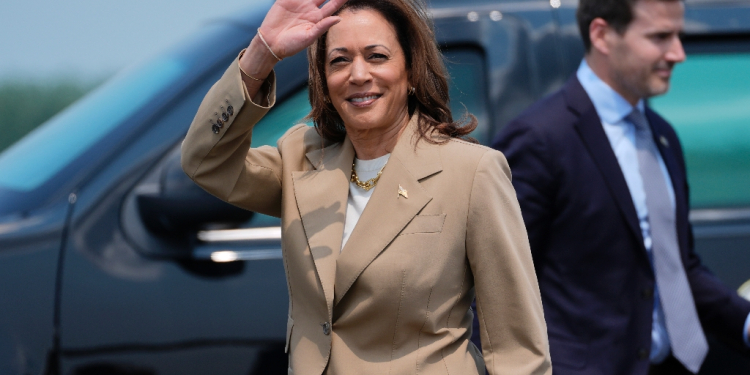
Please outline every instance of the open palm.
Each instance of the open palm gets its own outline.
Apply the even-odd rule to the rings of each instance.
[[[277,55],[281,58],[289,57],[301,51],[310,45],[321,35],[327,31],[330,27],[339,22],[340,18],[330,16],[347,1],[345,0],[331,0],[321,7],[325,0],[277,0],[267,14],[260,28],[264,37]]]

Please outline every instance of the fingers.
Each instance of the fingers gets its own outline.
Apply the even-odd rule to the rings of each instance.
[[[316,39],[322,35],[327,31],[334,25],[340,22],[342,18],[335,16],[337,17],[327,17],[322,20],[315,25],[312,31]]]
[[[331,15],[337,11],[347,0],[330,0],[329,2],[324,5],[321,9],[321,11],[324,17],[327,17]],[[314,0],[317,2],[323,3],[326,0]]]

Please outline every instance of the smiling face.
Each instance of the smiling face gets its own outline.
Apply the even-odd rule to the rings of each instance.
[[[408,121],[408,97],[409,79],[404,52],[399,43],[395,28],[379,13],[372,10],[365,9],[356,11],[346,10],[340,14],[341,21],[329,30],[326,41],[325,76],[331,102],[340,116],[348,133],[352,136],[363,134],[374,136],[400,130]]]
[[[633,20],[622,35],[611,28],[607,33],[606,39],[609,51],[608,62],[610,67],[612,87],[632,103],[640,99],[665,93],[668,89],[672,70],[676,64],[685,60],[685,54],[678,36],[683,29],[684,6],[682,1],[667,1],[641,0],[636,2],[633,8]]]

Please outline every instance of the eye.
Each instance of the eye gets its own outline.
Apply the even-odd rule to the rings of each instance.
[[[665,41],[670,39],[673,35],[673,33],[670,33],[667,32],[663,33],[658,33],[653,36],[655,40],[661,41]]]
[[[346,58],[342,56],[339,56],[332,59],[329,64],[332,65],[336,65],[334,64],[346,62]]]
[[[386,60],[389,58],[385,55],[380,53],[373,53],[370,55],[370,59],[382,60]]]

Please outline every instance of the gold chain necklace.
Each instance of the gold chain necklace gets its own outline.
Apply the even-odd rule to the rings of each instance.
[[[359,187],[367,191],[368,191],[375,187],[380,178],[382,173],[385,166],[383,166],[375,177],[363,182],[359,180],[355,168],[355,162],[353,162],[352,167],[352,171],[350,181],[354,183]]]

